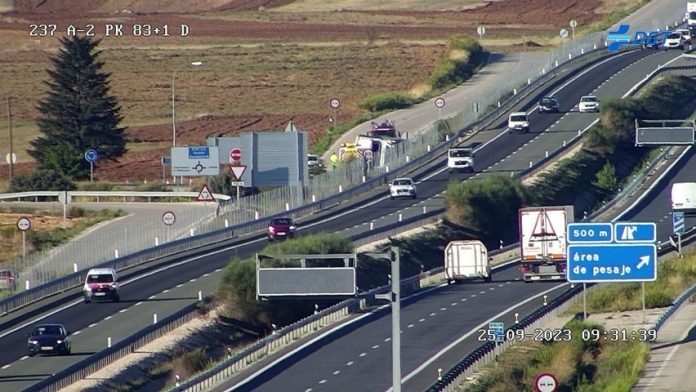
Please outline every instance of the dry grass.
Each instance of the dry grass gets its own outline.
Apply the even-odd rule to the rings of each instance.
[[[338,10],[442,10],[461,10],[474,8],[485,4],[485,2],[480,0],[431,0],[427,1],[417,0],[385,0],[381,1],[367,0],[298,0],[286,5],[273,9],[273,11],[282,12],[322,12]]]

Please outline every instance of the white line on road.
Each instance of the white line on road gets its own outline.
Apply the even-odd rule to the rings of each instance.
[[[147,298],[150,299],[150,300],[156,298],[156,295],[153,295]]]
[[[189,282],[194,282],[198,279],[195,278],[193,278],[189,280],[191,281]]]
[[[419,322],[424,322],[425,320],[426,319],[423,318],[419,319]]]
[[[110,316],[105,317],[104,320],[108,320],[112,318],[111,314]]]
[[[170,291],[169,289],[166,289],[162,291],[162,293],[166,293]]]
[[[82,332],[81,330],[79,331],[77,331],[72,334],[73,336],[78,335]]]
[[[415,327],[414,326],[414,324],[410,324],[406,327],[409,328]]]
[[[320,381],[319,380],[319,384],[323,384],[327,382],[327,381],[328,380],[324,379]]]
[[[346,363],[346,366],[350,366],[355,362],[352,361],[350,361]]]
[[[183,284],[179,284],[175,287],[179,288],[183,286]]]
[[[388,342],[392,339],[390,338],[385,338],[384,341],[386,342]]]
[[[91,328],[97,325],[97,323],[93,323],[89,325],[88,328]]]
[[[7,365],[2,366],[0,369],[4,369],[3,370],[8,368],[12,365],[11,364],[7,364]]]
[[[337,370],[333,372],[333,375],[338,375],[340,372],[340,370]]]
[[[376,345],[372,346],[372,349],[376,349],[379,348],[379,345]]]
[[[142,304],[142,302],[139,302],[134,305],[137,306],[138,306]]]
[[[471,297],[473,298],[476,297],[476,294],[471,294],[470,298]]]
[[[492,286],[490,289],[489,287],[489,291],[495,290],[494,286],[493,288]]]
[[[446,307],[442,307],[441,309],[440,307],[440,311],[445,311],[448,309]]]
[[[119,313],[123,313],[127,311],[129,309],[127,308],[123,309],[122,308],[119,312]]]
[[[29,356],[22,356],[24,357],[20,358],[20,362],[21,361],[25,360],[29,358]]]
[[[430,313],[430,315],[431,317],[436,315],[436,313],[432,312],[434,313]]]
[[[359,355],[360,357],[364,357],[368,354],[364,352]]]

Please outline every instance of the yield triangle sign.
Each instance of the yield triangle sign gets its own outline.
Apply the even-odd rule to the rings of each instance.
[[[200,201],[215,201],[214,197],[212,193],[207,186],[208,185],[203,185],[203,186],[198,196],[197,200]]]
[[[243,174],[246,168],[246,166],[241,165],[239,166],[230,166],[230,168],[232,172],[233,175],[237,181],[240,181]]]

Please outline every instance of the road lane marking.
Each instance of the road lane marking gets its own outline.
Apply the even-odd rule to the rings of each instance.
[[[104,320],[108,320],[112,318],[112,315],[105,317]]]
[[[350,361],[346,363],[346,366],[350,366],[355,362],[352,361]]]
[[[142,304],[142,302],[139,302],[134,305],[137,306],[138,306]]]
[[[372,349],[376,349],[379,348],[379,345],[376,345],[372,346]]]
[[[447,308],[446,307],[442,307],[441,309],[440,307],[440,311],[446,311]]]
[[[360,357],[364,357],[368,354],[364,352],[359,355]]]
[[[328,380],[324,379],[318,382],[319,384],[323,384],[327,382],[327,381]]]
[[[406,327],[409,328],[415,327],[414,326],[414,324],[410,324]]]
[[[89,325],[88,328],[91,328],[97,325],[99,323],[93,323]]]
[[[2,366],[0,369],[4,370],[5,369],[9,368],[11,365],[12,364],[9,364]]]
[[[431,318],[432,317],[436,315],[436,313],[432,312],[434,313],[430,313]]]
[[[27,355],[23,356],[24,357],[20,358],[20,362],[21,361],[25,360],[29,358],[29,356],[25,356]]]
[[[392,339],[389,337],[384,339],[385,342],[388,342]]]
[[[122,308],[119,312],[119,313],[123,313],[127,311],[129,309],[127,308],[123,309]]]
[[[333,372],[333,375],[338,375],[340,372],[340,370],[337,370]]]
[[[81,331],[77,331],[73,333],[73,336],[81,334],[82,331],[80,330]]]

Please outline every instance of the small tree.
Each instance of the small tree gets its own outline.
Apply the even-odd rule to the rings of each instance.
[[[95,50],[99,42],[87,37],[74,36],[61,38],[62,48],[57,56],[51,59],[55,69],[48,71],[50,79],[45,82],[48,87],[47,97],[39,102],[38,109],[41,115],[37,121],[42,136],[31,142],[33,149],[28,152],[38,163],[40,169],[51,169],[73,178],[88,178],[90,165],[83,157],[83,152],[90,148],[98,150],[100,158],[114,160],[125,153],[124,127],[118,127],[122,117],[116,100],[109,92],[109,74],[102,71],[104,63],[98,60],[100,52]]]
[[[606,162],[600,171],[596,173],[596,181],[592,184],[606,194],[610,194],[616,190],[618,185],[618,181],[616,177],[615,167],[609,162]]]

